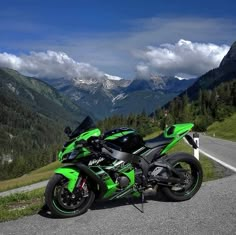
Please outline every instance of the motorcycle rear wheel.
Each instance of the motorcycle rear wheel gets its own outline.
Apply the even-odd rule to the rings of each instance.
[[[186,153],[176,153],[171,155],[170,154],[168,161],[175,169],[176,170],[184,173],[185,177],[184,183],[168,187],[162,187],[161,189],[164,194],[172,201],[183,201],[191,199],[198,191],[200,189],[202,182],[203,177],[203,173],[202,168],[200,163],[195,157],[190,154]]]
[[[45,193],[45,201],[51,212],[53,216],[66,218],[67,217],[72,217],[80,215],[86,212],[93,202],[95,197],[94,193],[90,188],[86,181],[86,184],[87,189],[86,191],[86,195],[83,194],[85,193],[83,189],[79,190],[80,189],[76,189],[76,191],[72,193],[71,194],[67,188],[68,182],[68,180],[64,176],[59,174],[55,174],[50,180],[46,188]]]

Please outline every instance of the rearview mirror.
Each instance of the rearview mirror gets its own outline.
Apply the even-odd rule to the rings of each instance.
[[[64,133],[69,137],[72,132],[71,128],[68,126],[64,129]]]

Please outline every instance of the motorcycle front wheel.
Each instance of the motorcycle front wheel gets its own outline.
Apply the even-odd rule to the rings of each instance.
[[[53,216],[60,217],[72,217],[80,215],[86,212],[93,202],[95,197],[94,192],[90,189],[88,180],[85,178],[82,179],[83,183],[82,187],[76,188],[72,194],[67,188],[68,184],[68,179],[63,176],[59,174],[55,174],[50,180],[46,188],[45,193],[45,201],[51,212]]]
[[[170,187],[163,187],[161,188],[164,194],[172,201],[183,201],[191,199],[198,191],[200,189],[202,182],[203,177],[203,173],[202,168],[200,163],[195,157],[190,154],[186,153],[176,153],[171,155],[168,161],[175,169],[176,170],[180,172],[184,175],[184,181],[181,183],[169,186]]]

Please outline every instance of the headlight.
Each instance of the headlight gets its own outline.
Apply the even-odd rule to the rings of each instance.
[[[72,160],[76,158],[80,151],[78,150],[74,150],[74,151],[70,153],[67,159]]]

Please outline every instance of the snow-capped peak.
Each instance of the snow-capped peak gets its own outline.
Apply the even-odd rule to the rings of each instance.
[[[176,76],[174,77],[177,78],[179,80],[187,80],[187,79],[182,77]]]
[[[87,79],[74,78],[73,81],[75,85],[86,84],[84,85],[89,85],[98,83],[98,80],[96,79],[89,78],[91,79],[87,78]]]
[[[120,77],[107,74],[104,74],[107,79],[112,80],[120,80],[123,78]]]

